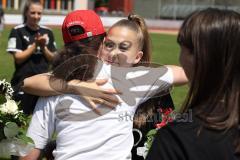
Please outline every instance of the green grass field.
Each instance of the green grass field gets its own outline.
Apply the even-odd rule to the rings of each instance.
[[[162,64],[179,64],[178,62],[178,58],[179,48],[176,42],[176,36],[172,35],[158,34],[151,34],[152,41],[153,47],[153,57],[152,61],[155,63]],[[8,37],[11,27],[5,27],[5,29],[0,38],[0,79],[6,78],[9,82],[10,80],[14,70],[14,66],[12,56],[6,52],[7,41]],[[175,87],[172,92],[172,96],[177,109],[179,108],[185,97],[187,90],[187,86],[182,86],[184,87]],[[54,28],[53,30],[55,37],[58,49],[62,47],[63,43],[62,41],[60,28]]]

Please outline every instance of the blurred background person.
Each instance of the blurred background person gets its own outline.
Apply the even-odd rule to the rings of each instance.
[[[2,32],[4,28],[4,11],[0,6],[0,37],[2,33]]]
[[[21,101],[21,105],[25,114],[31,114],[33,110],[37,100],[37,96],[30,95],[25,93],[21,91],[20,87],[23,79],[37,74],[47,72],[51,61],[53,59],[56,48],[54,37],[52,31],[48,28],[44,26],[39,26],[39,21],[41,20],[43,8],[40,1],[27,1],[23,10],[23,24],[17,26],[12,29],[9,36],[7,52],[13,55],[15,66],[15,71],[11,80],[11,83],[15,92],[14,93],[14,97],[16,101]]]

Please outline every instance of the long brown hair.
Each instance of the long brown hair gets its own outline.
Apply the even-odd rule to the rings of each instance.
[[[194,113],[202,120],[204,126],[212,129],[219,130],[228,131],[232,129],[238,132],[240,108],[240,53],[240,14],[236,12],[228,10],[222,10],[209,8],[201,11],[196,11],[186,18],[180,29],[178,37],[178,43],[182,46],[186,47],[189,50],[193,57],[193,70],[190,82],[190,89],[187,98],[183,107],[182,112],[186,112],[190,109],[193,109]],[[240,150],[239,135],[235,142],[235,143],[238,148],[238,153]]]

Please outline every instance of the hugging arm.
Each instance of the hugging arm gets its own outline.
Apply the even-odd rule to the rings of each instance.
[[[24,79],[22,87],[22,90],[25,92],[33,95],[45,97],[46,96],[52,96],[64,94],[75,94],[74,91],[73,86],[70,80],[68,83],[66,81],[56,78],[50,78],[53,76],[49,73],[43,73],[45,74],[40,74],[29,77]]]
[[[188,83],[188,79],[182,67],[173,65],[167,65],[167,67],[171,69],[173,78],[173,85],[179,86],[177,85],[183,85]]]
[[[57,91],[63,91],[63,89],[61,85],[60,84],[60,80],[56,80],[55,82],[52,82],[56,84],[55,86],[54,84],[55,88],[52,87],[50,83],[50,74],[46,73],[44,74],[40,74],[30,77],[24,79],[22,88],[24,92],[35,95],[40,96],[52,96],[61,94],[61,93]],[[69,92],[66,87],[66,93],[70,93]],[[57,85],[58,84],[60,85]]]
[[[90,82],[86,82],[78,80],[74,80],[67,82],[64,81],[60,79],[55,78],[51,78],[51,74],[40,74],[25,79],[22,88],[27,93],[39,96],[51,96],[63,94],[75,94],[79,95],[85,99],[85,100],[90,106],[92,108],[97,112],[96,107],[96,103],[100,104],[104,104],[111,108],[115,107],[119,102],[118,98],[114,95],[112,94],[119,94],[119,92],[113,89],[104,89],[99,87],[107,82],[107,80],[98,80]]]
[[[145,88],[146,94],[143,94],[143,98],[142,101],[145,101],[150,98],[157,95],[158,96],[164,95],[170,92],[170,91],[174,85],[177,86],[187,84],[188,80],[184,71],[182,67],[173,65],[169,65],[167,66],[161,66],[156,68],[146,67],[148,68],[143,68],[143,70],[147,69],[151,74],[146,76],[147,78],[145,79]],[[133,83],[135,84],[139,84],[139,79],[135,79],[138,80]],[[144,83],[141,82],[140,84],[143,85]]]

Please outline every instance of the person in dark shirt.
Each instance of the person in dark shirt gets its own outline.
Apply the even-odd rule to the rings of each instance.
[[[235,160],[239,159],[240,147],[239,123],[240,97],[240,53],[239,55],[240,47],[239,43],[240,39],[240,14],[230,10],[223,10],[210,8],[200,11],[195,11],[185,19],[180,29],[177,40],[181,48],[180,57],[180,61],[190,82],[190,89],[186,100],[181,112],[181,117],[179,114],[174,122],[169,124],[159,130],[156,136],[146,159],[149,160],[223,160]]]
[[[7,50],[14,58],[15,66],[15,71],[12,78],[11,83],[15,92],[14,93],[14,100],[21,101],[21,105],[25,114],[31,114],[34,108],[37,98],[36,96],[30,95],[25,93],[21,91],[20,86],[23,79],[37,74],[43,73],[48,71],[49,64],[53,58],[56,48],[53,34],[51,30],[45,26],[41,26],[38,24],[41,18],[43,7],[39,1],[28,1],[25,6],[23,13],[24,23],[13,28],[10,33],[9,38]]]

